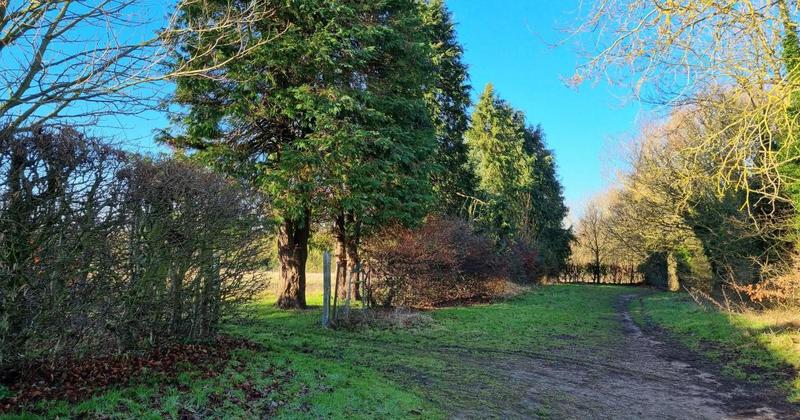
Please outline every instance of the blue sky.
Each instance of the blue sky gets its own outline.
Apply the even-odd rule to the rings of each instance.
[[[567,36],[563,29],[574,23],[579,0],[496,0],[447,0],[457,25],[458,36],[465,48],[465,61],[469,66],[475,99],[487,82],[492,82],[501,96],[526,113],[531,124],[542,124],[550,147],[554,150],[568,205],[578,215],[586,200],[601,190],[607,181],[610,167],[607,146],[635,129],[641,110],[639,104],[622,101],[626,91],[612,89],[605,85],[584,84],[579,90],[564,85],[562,78],[571,76],[580,59],[573,44],[552,47]],[[118,122],[125,128],[108,133],[139,151],[159,151],[152,139],[154,130],[168,125],[165,116],[155,112],[148,112],[135,119]]]
[[[459,38],[465,48],[465,61],[469,66],[475,99],[487,82],[492,82],[499,94],[517,108],[525,111],[530,122],[541,124],[547,136],[548,145],[555,151],[559,174],[564,185],[567,203],[573,212],[579,213],[586,200],[601,190],[608,180],[609,154],[608,146],[635,129],[641,111],[638,104],[620,99],[626,96],[626,90],[612,90],[609,86],[585,84],[579,90],[565,85],[561,78],[571,76],[580,60],[574,44],[552,47],[567,36],[565,29],[574,23],[579,0],[499,0],[495,1],[473,0],[447,0],[456,22]]]

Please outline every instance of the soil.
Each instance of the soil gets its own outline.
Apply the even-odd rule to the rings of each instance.
[[[736,381],[722,376],[719,367],[689,350],[658,328],[651,326],[640,328],[632,319],[628,308],[632,300],[643,295],[639,293],[621,296],[617,303],[615,318],[625,338],[609,347],[574,340],[562,351],[545,354],[512,354],[497,352],[490,355],[463,354],[459,357],[462,363],[475,363],[501,375],[500,385],[517,389],[519,398],[507,401],[493,408],[474,406],[468,409],[455,409],[454,418],[483,418],[494,416],[503,418],[634,419],[800,419],[800,409],[786,402],[785,396],[771,387]]]

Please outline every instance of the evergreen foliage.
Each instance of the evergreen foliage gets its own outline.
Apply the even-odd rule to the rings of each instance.
[[[554,273],[569,255],[568,245],[572,237],[570,231],[562,226],[567,210],[563,198],[561,185],[556,175],[554,157],[545,146],[542,128],[527,126],[525,115],[500,98],[489,83],[481,96],[472,117],[472,124],[466,135],[470,158],[479,179],[478,189],[483,203],[477,217],[478,223],[489,232],[500,248],[508,248],[518,240],[534,246],[540,253],[546,270]]]
[[[781,191],[788,199],[794,211],[791,228],[790,239],[794,244],[800,243],[797,232],[800,228],[800,217],[797,213],[800,206],[800,149],[797,139],[800,134],[800,89],[795,88],[789,98],[789,102],[786,115],[789,121],[787,125],[788,129],[785,135],[786,139],[778,145],[778,160],[783,163],[777,168],[783,182]],[[784,7],[782,15],[784,30],[782,46],[783,50],[783,59],[786,73],[785,77],[790,85],[797,85],[800,80],[800,41],[798,40],[797,27]]]
[[[426,96],[431,111],[436,132],[437,148],[433,158],[436,168],[432,180],[436,197],[435,210],[446,215],[464,215],[468,198],[474,196],[477,182],[473,169],[469,165],[467,148],[463,138],[469,124],[467,109],[470,105],[470,90],[468,70],[463,61],[463,49],[457,40],[454,22],[443,0],[422,1],[422,11],[424,22],[430,41],[434,68],[433,79]]]
[[[417,3],[412,0],[354,1],[301,0],[288,3],[275,1],[261,6],[275,9],[275,18],[257,23],[258,30],[242,43],[256,46],[252,54],[232,60],[218,71],[217,78],[186,78],[179,80],[174,100],[189,111],[178,121],[185,131],[179,136],[164,136],[168,143],[219,169],[250,179],[271,197],[279,230],[279,256],[285,288],[279,306],[304,307],[305,258],[312,217],[324,216],[323,211],[332,208],[331,213],[348,212],[367,224],[410,223],[423,217],[432,199],[430,177],[432,167],[429,157],[434,154],[434,133],[424,95],[432,68],[431,55]],[[182,16],[188,21],[221,12],[231,5],[229,1],[204,2],[204,10],[186,10]],[[185,57],[178,57],[178,61],[199,61],[191,52],[202,51],[203,37],[185,46]]]

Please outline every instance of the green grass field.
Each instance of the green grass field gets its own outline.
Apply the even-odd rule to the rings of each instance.
[[[207,379],[197,377],[190,369],[180,377],[177,384],[162,386],[157,377],[147,378],[134,386],[112,391],[77,405],[54,402],[41,405],[35,410],[48,416],[118,416],[148,418],[186,414],[229,417],[250,417],[270,412],[281,418],[307,417],[446,417],[446,407],[461,405],[468,408],[502,405],[505,398],[513,398],[515,390],[485,385],[493,380],[491,371],[473,363],[464,364],[452,359],[453,347],[466,357],[486,351],[556,351],[570,337],[599,342],[616,338],[610,316],[611,304],[623,289],[557,286],[537,289],[517,298],[489,305],[444,309],[429,313],[431,321],[421,326],[403,329],[370,329],[354,331],[332,331],[319,328],[320,312],[316,309],[305,311],[282,311],[273,309],[270,297],[253,306],[254,318],[244,323],[227,325],[226,332],[247,337],[264,345],[265,352],[240,351],[223,374]],[[249,401],[246,394],[250,388],[269,389],[277,378],[282,378],[272,391],[255,401]],[[313,297],[311,304],[319,304],[319,297]]]
[[[320,310],[284,311],[273,309],[271,297],[249,307],[253,317],[247,321],[225,325],[226,332],[253,340],[265,346],[263,351],[238,350],[222,374],[206,379],[189,367],[174,383],[166,384],[157,376],[132,379],[132,385],[116,389],[79,404],[47,401],[30,411],[45,417],[67,416],[155,418],[197,416],[205,417],[248,418],[267,415],[284,418],[446,418],[456,410],[500,413],[505,403],[519,399],[524,391],[507,386],[493,374],[491,364],[483,363],[490,354],[552,354],[578,346],[602,349],[623,338],[614,307],[620,295],[632,293],[630,288],[607,286],[557,285],[536,288],[520,296],[492,304],[442,309],[413,317],[421,323],[413,327],[388,329],[325,330],[320,327]],[[659,293],[644,299],[637,312],[681,335],[689,345],[716,343],[738,346],[742,359],[726,361],[731,375],[752,363],[771,368],[770,361],[783,357],[796,364],[796,333],[748,333],[757,321],[740,325],[723,315],[701,310],[681,298]],[[765,345],[752,353],[741,346],[747,336]],[[783,343],[794,340],[793,354]],[[547,405],[542,403],[541,417],[548,416]],[[320,298],[315,295],[310,304],[319,304]],[[21,414],[22,418],[37,417],[33,414]]]

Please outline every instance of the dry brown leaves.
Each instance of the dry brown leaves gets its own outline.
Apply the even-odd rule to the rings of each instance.
[[[23,367],[10,372],[3,372],[1,380],[13,393],[12,397],[0,400],[0,412],[11,411],[44,400],[63,400],[74,402],[85,400],[113,386],[126,384],[145,373],[163,375],[167,381],[174,379],[180,371],[189,366],[200,370],[203,377],[211,377],[217,375],[223,369],[233,350],[242,348],[254,350],[263,349],[259,344],[247,340],[219,335],[213,342],[206,344],[176,344],[168,346],[158,347],[141,356],[109,356],[78,359],[64,359],[53,362],[41,363]]]

